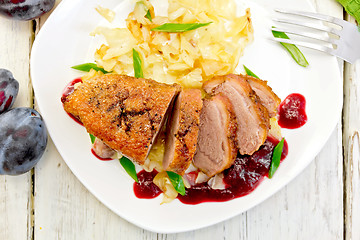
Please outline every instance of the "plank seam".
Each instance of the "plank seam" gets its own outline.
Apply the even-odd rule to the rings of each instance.
[[[34,240],[35,240],[35,197],[34,199],[35,193],[35,168],[33,168],[30,173],[31,174],[30,189],[30,204],[29,208],[30,214],[30,220],[28,229],[29,233],[28,232],[29,239]],[[38,25],[36,21],[37,20],[32,20],[30,24],[31,24],[31,28],[30,41],[29,40],[30,45],[29,58],[30,60],[31,55],[31,51],[35,38],[35,36],[37,32]],[[31,96],[30,94],[31,102],[31,108],[35,108],[35,102],[34,91],[32,85],[32,81],[30,71],[30,66],[29,68],[29,87],[31,90]]]
[[[348,82],[348,75],[350,75],[349,70],[350,72],[350,68],[349,64],[344,62],[344,66],[343,77],[344,81],[343,83],[344,95],[343,100],[342,121],[342,128],[343,140],[342,144],[343,164],[343,240],[346,240],[348,235],[347,222],[347,210],[348,206],[347,201],[348,197],[347,190],[347,184],[348,178],[347,174],[348,170],[348,166],[347,161],[348,161],[348,157],[347,148],[346,150],[347,142],[345,141],[349,141],[349,140],[346,135],[346,129],[348,125],[346,121],[346,116],[348,115],[348,111],[346,109],[347,105],[346,104],[346,93]],[[344,8],[343,9],[343,20],[347,20],[349,17]]]

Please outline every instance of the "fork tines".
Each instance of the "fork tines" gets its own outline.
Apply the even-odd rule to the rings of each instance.
[[[274,41],[293,44],[329,53],[345,60],[351,63],[355,62],[360,56],[360,34],[356,26],[344,20],[322,14],[298,11],[279,9],[275,9],[275,11],[292,18],[274,18],[273,21],[277,23],[278,27],[274,27],[270,30],[281,32],[284,32],[295,36],[295,40],[291,39],[276,38],[272,38]],[[332,24],[324,25],[324,22]]]

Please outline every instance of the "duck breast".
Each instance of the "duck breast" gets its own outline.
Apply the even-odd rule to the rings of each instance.
[[[200,123],[197,147],[193,162],[195,166],[205,173],[207,176],[211,177],[218,173],[219,173],[231,166],[235,160],[237,154],[236,139],[236,122],[235,115],[232,104],[226,96],[220,93],[209,98],[203,100],[203,107],[200,116]]]
[[[142,165],[145,161],[151,147],[164,123],[165,117],[175,98],[181,89],[179,85],[170,85],[157,82],[153,80],[114,74],[107,74],[85,81],[70,94],[63,101],[65,111],[73,115],[81,121],[88,132],[92,134],[103,142],[112,149],[120,152],[127,157]]]
[[[200,114],[202,106],[201,91],[198,89],[186,89],[179,94],[174,104],[173,110],[169,116],[166,133],[165,150],[163,164],[164,170],[175,172],[182,176],[191,163],[195,153],[198,136],[199,128]]]
[[[230,101],[232,103],[236,118],[237,124],[237,144],[240,154],[245,155],[245,154],[250,155],[254,153],[266,140],[270,126],[268,110],[261,104],[261,102],[259,98],[245,79],[239,75],[231,74],[228,75],[215,77],[204,83],[203,88],[209,94],[213,95],[221,93],[227,97]]]
[[[267,81],[262,80],[251,76],[246,75],[242,75],[240,76],[246,79],[246,80],[259,98],[263,106],[268,110],[269,115],[270,119],[271,117],[275,117],[277,113],[277,108],[279,105],[281,101],[281,99],[273,92],[271,87],[267,85]]]

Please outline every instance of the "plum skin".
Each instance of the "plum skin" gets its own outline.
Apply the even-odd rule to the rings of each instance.
[[[18,81],[14,78],[11,72],[5,69],[0,69],[0,113],[1,113],[11,108],[18,94],[19,89],[19,85]]]
[[[39,113],[31,108],[15,108],[0,115],[0,175],[17,175],[25,173],[33,168],[41,158],[46,148],[47,142],[47,132],[45,124]]]
[[[35,19],[50,11],[55,5],[55,0],[0,0],[0,14],[9,18],[26,21]]]

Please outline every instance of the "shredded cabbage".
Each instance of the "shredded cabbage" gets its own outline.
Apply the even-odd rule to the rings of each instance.
[[[92,33],[104,36],[106,43],[100,46],[95,53],[95,59],[98,65],[102,67],[107,71],[120,74],[133,75],[132,51],[133,47],[141,56],[143,63],[143,70],[145,78],[150,78],[160,82],[169,83],[178,83],[187,88],[201,88],[203,82],[217,75],[222,75],[233,73],[246,45],[254,38],[249,9],[245,10],[245,16],[236,16],[236,3],[232,0],[169,0],[168,17],[155,16],[154,9],[148,0],[136,2],[134,11],[129,14],[126,20],[127,28],[111,28],[99,27]],[[155,27],[168,22],[177,23],[212,22],[210,25],[186,32],[180,33],[154,32],[150,30]],[[151,21],[146,16],[148,10],[151,15]]]

